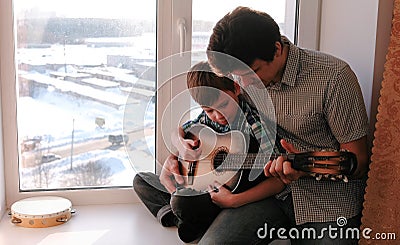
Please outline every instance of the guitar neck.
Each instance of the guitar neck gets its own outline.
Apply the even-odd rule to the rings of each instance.
[[[229,170],[234,171],[232,170],[247,169],[263,169],[267,162],[274,159],[278,158],[279,156],[283,156],[286,160],[290,160],[288,161],[294,160],[294,154],[275,153],[269,154],[265,154],[250,153],[246,154],[229,154],[224,160],[224,164],[220,166],[218,166],[224,170]]]
[[[211,150],[211,153],[201,160],[201,165],[196,162],[185,161],[188,165],[188,176],[195,177],[197,166],[202,165],[218,174],[224,171],[237,171],[245,169],[264,169],[265,165],[271,160],[278,158],[279,156],[283,156],[285,160],[291,162],[291,167],[297,170],[311,173],[322,174],[346,175],[351,176],[357,168],[357,158],[354,153],[346,151],[313,151],[283,154],[279,153],[265,154],[267,153],[229,153],[230,145],[232,148],[232,142],[235,142],[233,149],[237,149],[244,150],[246,142],[241,132],[234,130],[225,134],[217,134],[217,145],[211,144],[207,144],[214,142],[216,133],[211,129],[203,126],[191,128],[191,134],[199,138],[201,142]],[[200,136],[200,131],[203,132]]]
[[[321,173],[340,174],[351,175],[355,170],[357,166],[356,154],[349,152],[314,151],[316,152],[289,153],[287,154],[278,154],[272,153],[271,155],[267,154],[257,154],[253,153],[245,154],[229,154],[222,158],[213,160],[224,164],[219,164],[219,169],[232,171],[242,169],[263,169],[267,162],[282,156],[287,160],[291,162],[294,169],[300,170],[308,172]]]

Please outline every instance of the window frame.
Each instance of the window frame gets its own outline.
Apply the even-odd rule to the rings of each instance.
[[[70,199],[74,205],[104,204],[117,203],[130,203],[140,201],[131,188],[111,188],[81,189],[54,191],[19,191],[17,126],[16,108],[17,98],[16,82],[15,45],[14,39],[15,35],[13,15],[12,0],[2,0],[0,5],[0,58],[1,112],[2,134],[3,155],[0,155],[0,168],[4,166],[4,186],[1,182],[2,176],[0,176],[0,190],[5,192],[6,207],[18,200],[32,196],[57,195]],[[183,0],[157,0],[157,60],[159,61],[179,52],[179,37],[176,23],[178,18],[185,18],[187,24],[185,46],[187,51],[191,46],[191,10],[191,1]],[[298,1],[299,7],[298,40],[302,47],[317,49],[318,45],[320,14],[320,0]],[[168,154],[162,140],[160,125],[161,112],[165,110],[165,106],[177,92],[185,88],[174,85],[183,83],[172,83],[162,88],[158,86],[157,92],[156,125],[156,158],[160,160],[156,167],[156,171],[160,172],[161,164]],[[161,67],[157,67],[157,77],[160,77],[160,70],[166,71],[172,75],[178,73],[175,63],[171,62]],[[183,67],[190,67],[190,59],[187,55],[179,61]],[[313,41],[302,41],[306,37]],[[303,12],[308,16],[303,18]],[[318,12],[306,11],[311,9]]]

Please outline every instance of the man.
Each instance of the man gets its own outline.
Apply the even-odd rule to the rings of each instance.
[[[325,180],[317,180],[308,176],[303,172],[293,169],[290,162],[280,157],[267,163],[264,171],[266,176],[278,177],[288,186],[283,192],[273,197],[235,209],[228,209],[221,212],[200,241],[200,244],[219,244],[268,243],[277,238],[290,238],[293,244],[357,244],[357,237],[349,237],[339,234],[339,228],[359,227],[362,207],[366,173],[368,169],[369,157],[367,142],[368,120],[362,94],[355,74],[345,62],[329,55],[296,47],[280,34],[278,25],[268,14],[243,7],[238,7],[220,20],[213,29],[207,52],[210,64],[215,72],[222,75],[232,74],[240,77],[244,89],[259,78],[267,90],[275,108],[277,125],[284,130],[279,137],[285,139],[281,141],[282,146],[289,152],[329,149],[345,149],[356,154],[358,162],[357,169],[348,182]],[[185,142],[178,147],[180,154],[196,158],[197,152],[190,150],[190,146]],[[168,171],[174,172],[173,164],[165,166],[164,176],[169,176]],[[300,233],[289,233],[290,229],[295,229]],[[246,70],[241,62],[251,68]],[[310,232],[306,237],[302,230]],[[277,232],[279,228],[284,228],[282,233]],[[261,113],[269,109],[262,107]],[[168,185],[166,178],[161,181]]]

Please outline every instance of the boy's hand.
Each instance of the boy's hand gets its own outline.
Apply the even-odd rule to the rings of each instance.
[[[201,148],[198,147],[200,143],[199,139],[191,138],[185,138],[185,134],[182,128],[180,127],[179,126],[177,133],[176,131],[172,133],[171,139],[172,143],[176,148],[176,149],[179,153],[179,158],[180,158],[187,161],[196,161],[200,158],[201,152]]]
[[[170,155],[165,161],[162,168],[160,176],[160,181],[168,191],[169,193],[173,193],[176,189],[177,184],[182,185],[184,184],[184,180],[179,170],[179,164],[178,160],[176,156],[172,154],[170,154]]]
[[[278,157],[278,158],[268,162],[264,168],[264,172],[265,176],[270,177],[279,177],[282,181],[283,183],[288,184],[299,179],[299,178],[307,175],[307,173],[293,169],[290,161],[285,161],[283,157],[282,156]],[[289,153],[295,153],[299,152],[293,145],[287,142],[283,139],[280,142],[284,149]]]
[[[222,185],[216,182],[214,185],[210,185],[208,189],[211,197],[212,201],[221,208],[234,208],[236,207],[235,203],[234,194]]]

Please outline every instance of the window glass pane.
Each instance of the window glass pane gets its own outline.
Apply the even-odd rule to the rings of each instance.
[[[15,23],[17,36],[16,47],[18,100],[17,105],[18,137],[20,149],[19,162],[20,190],[92,187],[131,186],[133,177],[138,168],[154,171],[154,161],[151,153],[154,149],[155,106],[153,97],[155,89],[156,31],[156,1],[123,0],[14,0]],[[136,116],[130,118],[128,126],[124,128],[124,118],[128,112]],[[126,150],[135,152],[135,159],[129,159]],[[135,161],[147,164],[143,165],[131,164]]]
[[[210,36],[215,25],[223,16],[237,7],[242,6],[248,7],[268,13],[276,21],[280,27],[281,34],[287,36],[293,43],[295,39],[296,0],[263,1],[257,0],[232,0],[228,1],[222,0],[193,0],[192,13],[192,64],[193,65],[202,60],[207,60],[206,51]],[[198,104],[191,100],[191,109],[190,117],[191,119],[196,118],[202,109],[198,109]]]
[[[295,18],[296,0],[263,1],[257,0],[232,0],[228,1],[222,0],[193,0],[193,7],[192,50],[195,51],[201,51],[199,52],[195,52],[192,57],[192,64],[196,63],[200,60],[205,60],[206,58],[205,53],[201,52],[206,50],[212,30],[217,21],[230,11],[239,6],[245,6],[268,13],[278,24],[280,26],[281,34],[287,36],[292,41],[294,40],[295,26]]]

